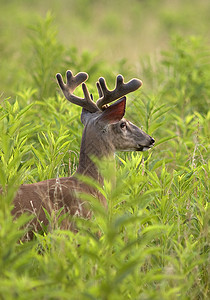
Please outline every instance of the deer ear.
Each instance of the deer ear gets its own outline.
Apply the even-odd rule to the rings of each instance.
[[[88,121],[92,116],[92,113],[91,113],[85,109],[83,107],[82,111],[81,116],[80,118],[83,125],[85,126]]]
[[[126,97],[124,96],[113,104],[111,105],[102,112],[99,117],[98,120],[109,124],[116,123],[120,121],[123,117],[125,113],[126,103]]]

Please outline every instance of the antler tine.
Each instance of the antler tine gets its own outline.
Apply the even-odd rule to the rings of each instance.
[[[124,83],[124,79],[122,75],[118,75],[116,81],[116,85],[115,89],[111,91],[107,88],[105,80],[103,77],[99,78],[99,82],[97,82],[97,86],[100,98],[97,100],[96,104],[99,109],[102,110],[107,106],[107,104],[122,97],[129,93],[134,91],[141,87],[142,83],[142,81],[138,79],[135,78],[131,80],[127,83]]]
[[[100,85],[99,82],[96,82],[96,84],[98,92],[100,99],[103,95],[103,93]]]
[[[60,73],[56,74],[56,77],[59,85],[63,93],[67,100],[86,109],[87,110],[92,113],[98,111],[99,109],[95,103],[92,100],[89,93],[86,84],[83,82],[86,81],[88,77],[88,74],[84,72],[77,73],[74,77],[70,70],[69,69],[66,73],[66,85],[64,82],[61,74]],[[82,83],[82,87],[84,95],[84,98],[78,97],[73,94],[74,90]]]

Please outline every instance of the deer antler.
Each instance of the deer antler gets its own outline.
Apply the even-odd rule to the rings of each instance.
[[[142,81],[139,80],[134,78],[127,83],[124,83],[124,79],[122,75],[118,75],[116,81],[116,85],[115,89],[111,91],[107,88],[105,80],[102,76],[97,83],[97,87],[99,95],[100,98],[96,101],[97,107],[101,110],[102,110],[107,107],[107,104],[124,96],[127,94],[136,90],[142,85]]]
[[[99,110],[104,110],[107,106],[107,104],[122,97],[123,96],[138,89],[142,85],[142,81],[135,78],[124,84],[124,79],[122,75],[118,75],[116,81],[116,85],[115,89],[111,91],[107,88],[105,80],[102,76],[99,80],[97,83],[96,82],[99,95],[99,98],[96,103],[92,99],[91,95],[89,93],[86,85],[84,82],[88,79],[88,74],[84,72],[81,72],[74,76],[69,69],[66,73],[66,84],[64,84],[61,74],[56,75],[58,83],[63,93],[67,100],[71,102],[84,108],[90,112],[93,113]],[[79,86],[82,82],[82,87],[84,95],[84,98],[79,97],[74,95],[73,93],[77,86]]]
[[[90,112],[95,112],[99,110],[97,106],[92,100],[87,88],[86,84],[83,82],[87,80],[88,74],[84,72],[81,72],[74,76],[70,70],[69,69],[66,73],[66,84],[64,84],[63,79],[61,74],[56,74],[57,80],[60,87],[63,92],[63,93],[67,100],[71,102],[84,108]],[[77,86],[79,86],[82,82],[82,87],[84,95],[84,98],[79,97],[74,95],[73,93]]]

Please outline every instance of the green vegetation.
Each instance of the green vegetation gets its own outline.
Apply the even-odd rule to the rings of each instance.
[[[130,5],[126,6],[127,1],[113,1],[109,6],[107,1],[22,1],[1,1],[1,12],[0,29],[2,36],[0,43],[1,64],[0,141],[0,182],[3,192],[0,196],[0,299],[53,299],[107,299],[186,300],[209,299],[209,241],[210,149],[210,77],[209,58],[210,50],[206,34],[210,25],[208,14],[210,6],[208,1],[173,1],[173,5],[168,1],[129,1]],[[95,216],[90,220],[75,220],[80,231],[76,234],[60,230],[58,225],[44,236],[37,234],[34,241],[26,243],[19,242],[24,233],[23,225],[29,220],[29,216],[23,216],[14,222],[11,216],[12,200],[20,183],[30,183],[55,177],[70,176],[77,167],[82,128],[80,121],[80,108],[70,104],[62,97],[54,78],[57,72],[64,74],[67,69],[72,69],[74,73],[84,71],[89,74],[88,87],[96,100],[97,95],[95,83],[99,76],[104,76],[112,89],[115,78],[119,72],[128,80],[134,76],[143,80],[144,85],[142,89],[128,96],[127,117],[155,138],[156,146],[150,151],[143,153],[117,153],[116,158],[117,173],[116,188],[109,183],[110,171],[106,169],[104,191],[108,201],[108,212],[91,200]],[[145,41],[144,56],[137,51],[143,33],[138,33],[140,24],[145,31]],[[160,52],[156,57],[152,51],[156,37],[160,39]],[[107,38],[111,30],[110,41],[114,51],[107,49]],[[45,14],[49,8],[53,11],[54,19],[50,13]],[[137,42],[133,48],[131,42],[135,37]],[[121,40],[122,53],[117,52]],[[152,36],[147,35],[151,27]],[[88,38],[87,47],[83,47]],[[37,17],[39,13],[45,17]],[[124,50],[126,41],[128,48]]]

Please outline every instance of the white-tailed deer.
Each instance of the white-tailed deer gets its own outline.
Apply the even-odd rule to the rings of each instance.
[[[94,162],[90,159],[93,157],[100,159],[114,156],[115,151],[144,151],[150,148],[154,145],[154,139],[130,122],[123,118],[125,113],[126,99],[125,95],[136,90],[143,84],[139,79],[133,79],[125,84],[122,75],[117,75],[116,87],[113,91],[108,90],[104,78],[100,78],[97,84],[99,98],[95,104],[92,99],[84,82],[88,77],[87,73],[81,72],[74,76],[71,71],[67,71],[65,84],[60,74],[56,75],[58,83],[67,100],[82,107],[81,121],[84,125],[80,153],[79,164],[76,173],[71,177],[51,179],[31,184],[25,184],[21,185],[14,200],[14,207],[11,213],[17,217],[23,213],[34,214],[34,218],[31,222],[32,230],[41,230],[42,224],[46,226],[48,223],[44,209],[50,214],[63,208],[62,213],[68,213],[71,215],[78,215],[82,217],[87,218],[91,216],[90,208],[78,197],[78,193],[89,193],[95,197],[106,207],[107,203],[105,198],[98,190],[79,180],[77,174],[88,176],[99,182],[103,187],[103,178]],[[82,83],[84,98],[77,97],[73,94],[74,90]],[[62,228],[71,228],[71,226],[65,222]],[[115,100],[119,100],[109,106],[107,104]]]

